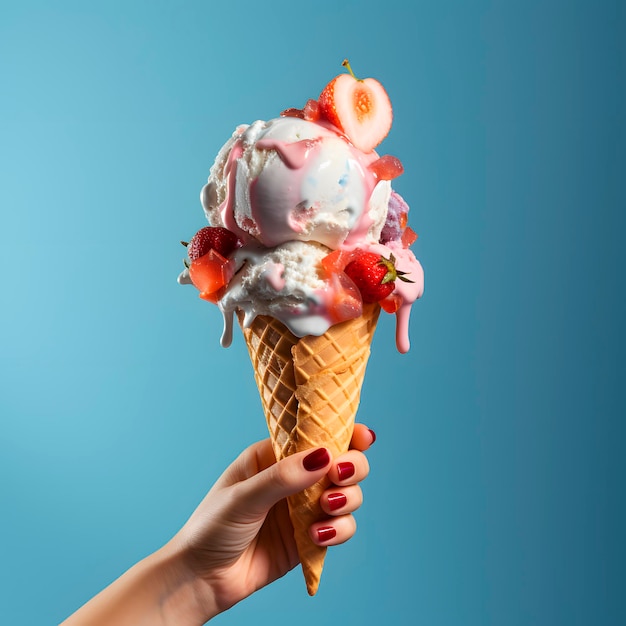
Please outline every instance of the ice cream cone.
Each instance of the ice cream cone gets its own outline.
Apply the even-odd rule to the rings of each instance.
[[[333,326],[321,336],[296,337],[278,320],[265,316],[257,316],[248,328],[243,329],[277,461],[293,453],[324,445],[334,457],[348,450],[352,434],[371,343],[380,310],[379,305],[365,305],[362,316]],[[288,499],[291,520],[294,527],[294,534],[309,594],[314,595],[317,591],[327,549],[311,542],[308,531],[313,522],[325,516],[318,502],[321,494],[328,487],[329,481],[325,479]]]

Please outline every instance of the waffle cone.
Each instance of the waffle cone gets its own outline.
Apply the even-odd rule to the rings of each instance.
[[[265,316],[257,316],[243,332],[251,359],[275,455],[277,460],[294,453],[316,447],[326,447],[334,457],[348,451],[371,345],[380,309],[377,304],[364,306],[363,316],[333,326],[321,336],[296,337],[278,320]],[[296,543],[309,594],[314,596],[318,587],[327,548],[318,546],[311,541],[308,530],[311,524],[325,516],[319,504],[320,495],[330,484],[327,477],[310,488],[287,499]]]

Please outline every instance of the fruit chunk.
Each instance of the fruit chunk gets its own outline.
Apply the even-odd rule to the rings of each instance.
[[[318,121],[321,115],[321,111],[318,100],[309,99],[305,105],[304,110],[303,108],[304,119],[308,121]]]
[[[314,122],[320,119],[321,113],[319,104],[316,100],[310,99],[306,103],[304,109],[290,108],[283,111],[279,114],[283,117],[295,117]]]
[[[387,313],[392,314],[396,313],[399,309],[402,303],[402,297],[397,294],[393,293],[386,298],[380,301],[380,305]]]
[[[223,293],[223,289],[231,279],[234,274],[235,265],[234,261],[228,259],[219,254],[217,251],[212,249],[207,253],[193,260],[189,268],[189,276],[193,284],[200,292],[199,296],[206,300],[216,303]]]
[[[362,314],[363,308],[363,302],[358,288],[352,280],[343,272],[337,272],[330,275],[330,280],[331,292],[332,296],[328,306],[328,313],[333,324],[335,324],[358,317]]]
[[[228,257],[241,243],[237,236],[231,231],[221,227],[212,227],[208,226],[201,229],[196,233],[188,244],[182,243],[187,246],[187,253],[189,258],[192,262],[212,250],[217,252],[223,257]]]
[[[342,272],[348,263],[356,257],[358,253],[355,251],[348,251],[340,249],[337,249],[324,257],[321,261],[322,266],[326,272],[326,273],[330,275],[334,273]]]
[[[325,87],[319,98],[319,104],[323,115],[346,135],[355,147],[367,153],[372,151],[387,135],[391,127],[393,117],[391,103],[385,90],[381,84],[373,78],[357,79],[353,73],[348,61],[344,60],[343,64],[350,73],[337,76]]]
[[[402,235],[401,240],[402,244],[404,248],[409,248],[418,238],[417,232],[416,234],[411,227],[406,227]]]
[[[377,253],[361,251],[359,255],[345,267],[345,273],[352,279],[359,289],[364,303],[370,303],[379,302],[391,295],[395,288],[395,280],[399,279],[406,282],[413,282],[405,277],[405,273],[397,270],[395,266],[395,259],[392,253],[388,259]]]
[[[384,156],[375,161],[368,166],[368,169],[380,180],[386,180],[390,181],[399,176],[404,172],[404,168],[401,162],[398,158],[391,155],[384,155]]]

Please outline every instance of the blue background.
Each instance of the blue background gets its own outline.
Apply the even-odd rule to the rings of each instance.
[[[356,74],[380,78],[394,103],[394,127],[378,151],[399,156],[407,170],[395,187],[412,205],[410,224],[421,235],[415,249],[426,271],[426,294],[413,310],[411,353],[400,356],[393,346],[394,319],[386,316],[378,326],[359,418],[378,432],[356,538],[329,553],[319,595],[309,600],[298,570],[216,619],[216,624],[289,624],[296,613],[300,623],[471,625],[623,624],[625,620],[624,405],[624,306],[626,13],[623,1],[319,2],[303,7],[293,2],[112,1],[96,3],[62,1],[0,4],[0,621],[11,625],[57,623],[133,563],[164,543],[182,524],[220,472],[245,445],[265,436],[264,420],[241,337],[226,351],[218,344],[222,321],[216,309],[175,283],[183,254],[179,242],[204,224],[198,196],[216,152],[237,124],[272,117],[317,95],[349,56]]]

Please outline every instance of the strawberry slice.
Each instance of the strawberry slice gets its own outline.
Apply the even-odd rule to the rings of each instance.
[[[371,152],[387,136],[392,124],[392,108],[390,100],[383,86],[374,78],[356,79],[348,61],[344,60],[343,64],[350,73],[337,76],[324,88],[318,100],[323,115],[346,135],[355,147],[366,153]]]

